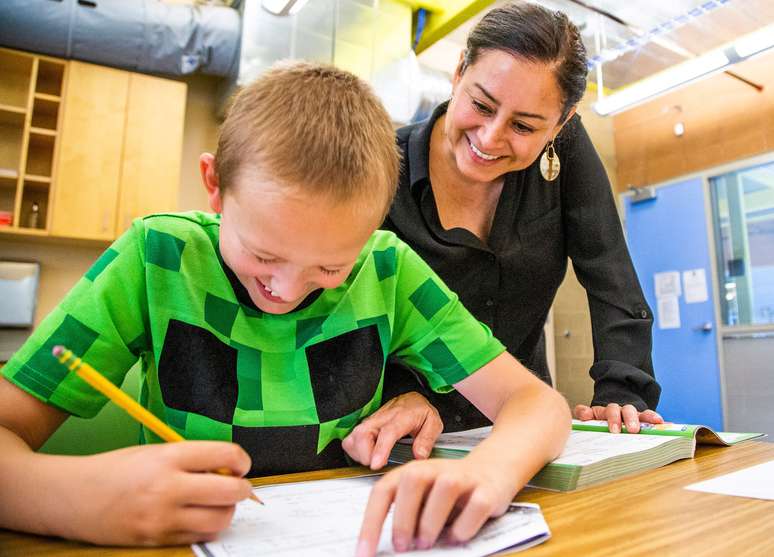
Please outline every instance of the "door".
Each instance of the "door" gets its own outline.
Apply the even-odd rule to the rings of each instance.
[[[717,338],[717,322],[713,297],[711,260],[705,208],[705,194],[702,179],[694,179],[658,187],[655,198],[635,202],[632,196],[625,196],[625,224],[630,252],[647,300],[654,312],[653,343],[653,360],[656,377],[663,389],[658,410],[668,421],[708,425],[723,430],[723,412]],[[679,278],[671,283],[677,299],[669,295],[670,279]],[[701,276],[705,281],[706,299],[701,294]],[[657,273],[660,281],[659,296],[656,295]]]
[[[89,239],[112,240],[116,226],[116,212],[123,146],[129,76],[129,72],[74,61],[69,63],[69,72],[63,106],[63,122],[56,181],[52,206],[51,235]]]
[[[187,85],[185,83],[162,78],[132,73],[129,78],[129,85],[118,210],[115,235],[119,236],[130,226],[132,219],[154,213],[177,210],[183,140]]]

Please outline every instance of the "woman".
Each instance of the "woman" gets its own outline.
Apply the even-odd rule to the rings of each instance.
[[[573,412],[578,419],[608,419],[611,431],[620,431],[622,419],[629,431],[639,432],[640,422],[660,423],[662,419],[655,411],[661,389],[654,379],[651,357],[652,314],[644,298],[627,250],[606,173],[575,109],[586,88],[586,53],[578,30],[563,13],[520,2],[489,11],[471,33],[454,75],[452,99],[436,108],[429,120],[398,130],[398,142],[405,158],[397,196],[385,225],[413,247],[458,294],[466,307],[491,328],[512,354],[549,384],[543,326],[570,259],[588,295],[593,328],[595,359],[590,373],[596,383],[590,406],[578,405]],[[458,395],[436,396],[425,388],[424,393],[441,413],[447,430],[467,429],[485,424],[485,419]],[[418,388],[412,371],[394,364],[386,375],[385,398]]]

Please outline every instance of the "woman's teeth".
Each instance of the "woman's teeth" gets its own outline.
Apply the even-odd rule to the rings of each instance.
[[[474,145],[472,141],[468,140],[470,146],[474,153],[479,157],[485,160],[496,160],[502,157],[488,154],[481,151]]]

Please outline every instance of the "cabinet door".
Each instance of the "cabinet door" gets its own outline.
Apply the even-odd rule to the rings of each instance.
[[[126,114],[129,72],[73,61],[70,65],[63,108],[62,134],[52,206],[51,235],[78,238],[112,240],[116,226],[116,215]]]
[[[132,73],[130,79],[120,187],[118,216],[115,234],[120,235],[130,224],[132,219],[152,213],[173,211],[177,209],[187,87],[185,83],[140,74]]]

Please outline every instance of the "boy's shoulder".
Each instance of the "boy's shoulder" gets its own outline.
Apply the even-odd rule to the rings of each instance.
[[[180,244],[179,248],[190,241],[197,243],[201,241],[207,243],[217,243],[220,225],[220,215],[199,211],[190,211],[186,212],[174,212],[153,214],[138,218],[133,221],[131,232],[135,238],[146,243],[154,244],[158,242]]]
[[[211,228],[218,228],[220,225],[220,215],[201,211],[188,211],[186,212],[179,212],[157,213],[144,216],[135,220],[135,223],[140,225],[146,229],[167,230],[193,230]]]
[[[361,263],[370,258],[375,259],[378,266],[378,260],[388,257],[396,259],[403,259],[406,253],[413,253],[412,248],[402,240],[392,231],[377,229],[371,236],[361,252],[360,261]]]

